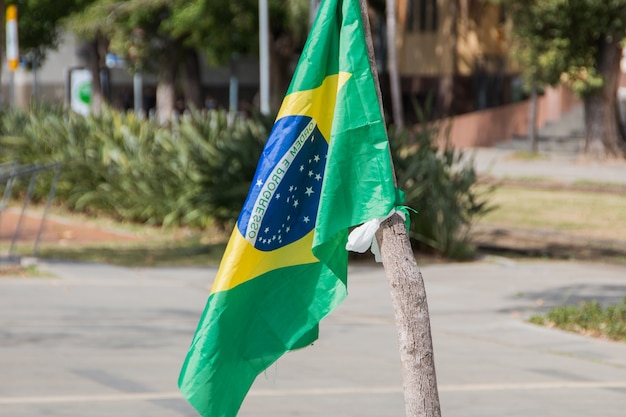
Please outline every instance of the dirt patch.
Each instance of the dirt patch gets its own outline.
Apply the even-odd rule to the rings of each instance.
[[[107,242],[137,242],[144,239],[136,234],[100,226],[82,220],[73,220],[52,216],[47,216],[41,232],[40,243],[57,243],[61,244]],[[38,213],[26,212],[22,218],[19,233],[16,241],[20,243],[34,244],[42,222],[42,216]],[[0,241],[9,242],[13,239],[20,220],[20,212],[15,210],[6,210],[1,213],[0,222]]]
[[[542,257],[558,259],[578,259],[593,260],[614,259],[626,261],[626,235],[624,240],[598,239],[570,234],[538,229],[526,229],[484,224],[479,224],[474,227],[472,237],[474,243],[481,252],[515,256]],[[49,215],[43,227],[39,244],[75,245],[119,242],[123,243],[144,242],[150,239],[145,234],[116,229],[115,226],[104,226],[92,220],[79,217],[74,218]],[[41,212],[27,212],[23,218],[17,243],[21,245],[33,245],[41,224]],[[11,242],[18,225],[20,211],[15,209],[9,209],[2,212],[0,218],[0,242],[6,245]]]
[[[542,230],[504,227],[481,224],[474,229],[473,240],[479,250],[492,253],[509,254],[532,257],[543,257],[555,259],[571,259],[594,260],[612,259],[626,261],[626,241],[603,239],[591,239],[564,233]]]

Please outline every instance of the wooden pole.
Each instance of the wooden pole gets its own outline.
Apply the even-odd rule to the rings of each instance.
[[[401,361],[406,417],[440,417],[441,413],[436,379],[429,313],[424,282],[409,241],[405,223],[399,215],[395,214],[381,224],[376,236],[390,289],[398,335],[400,357]],[[371,69],[376,84],[381,112],[384,116],[380,89],[374,54],[368,15],[367,0],[360,0],[363,21]]]
[[[402,372],[406,417],[440,417],[441,415],[436,376],[428,306],[423,278],[415,260],[408,236],[404,220],[396,214],[381,224],[376,236],[387,278],[389,283],[397,330]]]

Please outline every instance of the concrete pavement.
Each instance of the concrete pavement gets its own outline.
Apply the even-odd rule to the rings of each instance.
[[[196,416],[194,410],[177,394],[176,377],[204,305],[215,268],[181,268],[133,269],[93,264],[50,263],[39,266],[54,276],[42,278],[0,278],[0,417]],[[592,298],[614,303],[626,294],[626,266],[571,262],[515,262],[501,258],[489,258],[479,262],[422,266],[428,294],[442,411],[445,417],[557,417],[623,417],[626,412],[626,343],[611,342],[539,327],[524,322],[529,315],[563,303]],[[242,408],[240,417],[332,416],[378,417],[404,415],[400,370],[392,308],[382,267],[367,263],[351,265],[349,298],[321,324],[320,339],[313,346],[286,355],[257,380]]]
[[[480,174],[492,176],[496,178],[535,180],[549,180],[569,184],[580,182],[588,182],[603,184],[619,184],[626,185],[626,161],[622,160],[595,161],[585,159],[579,154],[555,151],[539,153],[543,157],[536,159],[523,159],[514,157],[518,150],[514,149],[493,147],[495,148],[477,148],[464,150],[465,154],[474,158],[476,170]]]

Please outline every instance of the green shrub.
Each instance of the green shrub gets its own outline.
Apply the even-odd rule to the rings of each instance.
[[[613,304],[603,307],[599,302],[595,301],[582,302],[577,306],[571,305],[554,308],[545,315],[537,315],[530,318],[530,322],[541,325],[550,325],[565,330],[579,333],[590,334],[596,336],[605,336],[613,340],[617,340],[626,341],[626,298],[624,298],[620,304]]]
[[[170,130],[158,126],[153,122],[137,118],[133,113],[123,113],[105,110],[101,115],[85,118],[89,130],[88,143],[84,145],[85,157],[77,163],[68,163],[68,170],[75,170],[79,167],[84,168],[84,164],[91,167],[93,176],[90,182],[73,176],[74,187],[66,200],[74,209],[82,211],[96,210],[105,212],[123,220],[153,224],[182,224],[190,196],[195,191],[193,182],[188,180],[188,152],[184,143],[178,143]]]
[[[97,116],[84,117],[55,108],[38,107],[27,113],[15,110],[3,114],[0,141],[0,162],[13,161],[23,164],[60,162],[64,164],[57,190],[57,200],[71,210],[94,214],[105,214],[121,220],[158,225],[187,225],[195,227],[204,227],[215,221],[224,226],[235,220],[247,194],[256,166],[271,124],[263,119],[236,119],[229,123],[225,112],[193,113],[168,127],[162,127],[151,121],[135,117],[134,113],[123,113],[107,109]],[[46,198],[49,182],[36,191],[35,199]]]
[[[43,106],[37,106],[29,112],[25,112],[18,110],[10,110],[2,114],[1,125],[2,134],[0,138],[0,162],[6,162],[13,161],[23,165],[37,164],[42,165],[58,162],[66,163],[77,162],[84,148],[83,143],[87,134],[81,115],[66,114],[59,108]],[[69,171],[66,166],[63,171],[62,182],[59,186],[61,194],[75,182],[69,179],[69,183],[63,180],[68,178],[68,172],[81,178],[91,173],[91,169],[84,171],[77,169]],[[38,183],[38,187],[35,191],[34,199],[37,200],[45,197],[50,184],[46,183]],[[16,184],[17,192],[26,187],[23,182]]]
[[[2,146],[9,151],[2,157],[24,164],[59,162],[64,164],[57,190],[57,200],[62,202],[70,209],[94,214],[105,213],[122,220],[160,224],[176,202],[164,196],[170,188],[179,188],[179,169],[168,169],[176,160],[177,153],[168,151],[168,143],[172,142],[171,133],[147,121],[137,119],[132,115],[106,110],[101,115],[88,117],[37,107],[26,116],[18,111],[11,111],[3,116]],[[160,180],[167,176],[167,181]]]
[[[194,227],[204,227],[213,222],[224,227],[230,226],[236,220],[247,194],[264,144],[272,126],[272,120],[258,117],[229,120],[225,112],[192,113],[166,128],[134,115],[107,109],[97,116],[84,117],[55,108],[37,107],[30,112],[10,111],[1,116],[0,161],[16,161],[23,164],[61,162],[64,166],[57,189],[57,200],[69,209],[95,215],[104,214],[121,220],[158,225],[188,225]],[[469,234],[471,223],[488,209],[485,196],[476,190],[476,175],[471,160],[466,160],[461,152],[448,145],[440,148],[435,145],[434,138],[441,126],[431,125],[429,129],[390,132],[391,146],[399,186],[407,193],[406,205],[420,211],[411,224],[410,234],[422,249],[427,248],[450,258],[463,259],[472,255]],[[36,198],[45,198],[48,188],[42,187],[36,194]]]
[[[438,146],[435,140],[443,126],[436,123],[421,123],[423,127],[418,129],[390,130],[390,144],[399,187],[406,193],[406,205],[418,211],[417,215],[413,216],[410,231],[410,237],[417,242],[417,248],[437,253],[449,258],[460,260],[467,259],[474,255],[470,239],[471,227],[475,220],[490,209],[487,198],[489,192],[480,191],[477,186],[477,176],[472,159],[466,157],[463,152],[452,147],[448,141],[442,146]]]
[[[261,154],[272,125],[272,120],[260,117],[230,121],[226,112],[215,111],[206,113],[192,112],[190,116],[182,120],[175,128],[178,132],[181,140],[191,146],[190,159],[194,166],[194,181],[197,185],[197,193],[191,197],[191,205],[211,216],[218,226],[230,227],[236,220],[247,196]]]

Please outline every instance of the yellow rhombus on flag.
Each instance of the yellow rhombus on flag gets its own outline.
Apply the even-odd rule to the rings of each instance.
[[[387,215],[397,203],[386,131],[369,62],[359,0],[323,0],[290,86],[260,160],[247,198],[229,242],[179,378],[179,389],[203,417],[231,417],[236,415],[255,378],[287,351],[310,345],[317,337],[319,324],[347,295],[347,252],[345,248],[350,227]]]

